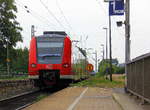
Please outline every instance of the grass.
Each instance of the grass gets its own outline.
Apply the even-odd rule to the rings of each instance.
[[[95,75],[97,76],[92,76],[88,79],[74,84],[71,84],[71,86],[87,87],[95,87],[110,88],[119,88],[124,87],[124,76],[122,75],[113,75],[113,81],[111,82],[110,80],[106,80],[104,76],[103,76]]]
[[[0,81],[9,80],[23,80],[28,79],[28,76],[22,76],[18,77],[12,77],[0,78]]]
[[[39,95],[36,99],[36,101],[39,101],[43,99],[49,95],[47,94],[43,94]]]

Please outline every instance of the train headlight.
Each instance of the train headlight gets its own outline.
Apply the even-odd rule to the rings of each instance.
[[[70,65],[66,63],[64,64],[63,65],[64,68],[68,68],[69,66]]]
[[[36,64],[31,64],[31,67],[34,68],[36,67]]]

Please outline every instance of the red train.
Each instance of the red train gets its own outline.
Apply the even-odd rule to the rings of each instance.
[[[75,72],[82,73],[85,78],[85,71],[87,70],[83,69],[82,68],[82,72],[75,70],[72,68],[75,67],[72,62],[73,58],[72,57],[72,43],[69,37],[65,32],[55,31],[47,31],[49,32],[44,32],[44,34],[40,36],[34,37],[33,36],[30,43],[29,58],[29,68],[28,66],[29,73],[29,77],[32,79],[34,79],[36,85],[38,86],[42,86],[53,85],[57,83],[61,79],[72,79],[78,76],[75,74]],[[84,62],[84,69],[86,65]],[[81,60],[81,56],[80,54],[80,58]],[[77,62],[76,60],[76,64],[77,66]],[[80,77],[82,76],[81,74]]]

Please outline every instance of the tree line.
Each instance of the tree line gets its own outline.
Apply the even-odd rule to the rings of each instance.
[[[14,0],[0,0],[0,69],[5,69],[7,68],[7,64],[9,64],[10,70],[16,70],[23,69],[23,71],[27,71],[28,65],[28,60],[27,62],[28,56],[28,49],[26,48],[23,49],[19,48],[16,49],[16,46],[18,42],[23,42],[23,40],[21,34],[22,28],[19,23],[16,19],[17,18],[16,14],[17,12],[17,8]]]

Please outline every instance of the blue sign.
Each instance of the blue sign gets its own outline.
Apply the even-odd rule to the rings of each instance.
[[[109,16],[118,15],[124,15],[124,0],[116,0],[112,1],[109,1]]]

